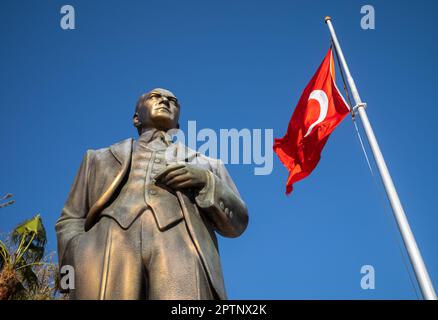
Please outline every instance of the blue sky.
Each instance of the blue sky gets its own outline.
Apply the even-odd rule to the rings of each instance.
[[[323,18],[330,14],[363,100],[368,103],[368,113],[434,284],[438,287],[438,218],[434,203],[437,182],[436,79],[438,49],[435,22],[436,3],[428,1],[310,1],[68,1],[9,1],[0,2],[0,133],[1,139],[0,194],[13,193],[17,204],[0,210],[0,232],[8,232],[19,222],[41,212],[48,234],[50,251],[56,250],[55,224],[83,155],[87,149],[101,148],[137,134],[130,122],[134,106],[139,95],[155,87],[165,87],[175,92],[182,105],[182,128],[195,119],[199,128],[273,129],[275,138],[283,135],[298,98],[323,58],[329,45],[329,34]],[[249,208],[250,224],[244,235],[236,239],[219,238],[228,297],[238,299],[417,299],[399,248],[401,241],[379,181],[371,177],[350,119],[346,117],[327,143],[320,164],[310,177],[296,184],[291,197],[284,194],[287,171],[275,156],[273,174],[255,177],[252,165],[227,165],[231,174]],[[76,11],[76,30],[65,31],[60,28],[60,7],[65,4],[72,4]],[[360,29],[360,7],[365,4],[374,5],[376,15],[376,30]],[[360,270],[362,265],[373,265],[376,273],[376,289],[362,291]]]

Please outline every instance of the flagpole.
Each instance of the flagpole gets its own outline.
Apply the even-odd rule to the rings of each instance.
[[[411,262],[424,299],[429,300],[438,300],[431,280],[417,244],[404,211],[388,169],[374,133],[370,123],[365,109],[366,105],[362,101],[354,81],[352,77],[333,27],[330,17],[326,17],[325,21],[328,26],[336,50],[339,58],[356,105],[353,111],[357,111],[360,117],[367,137],[375,160],[386,192],[392,208],[394,216],[405,245]]]

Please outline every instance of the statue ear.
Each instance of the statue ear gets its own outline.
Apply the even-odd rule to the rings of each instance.
[[[133,123],[134,127],[138,127],[137,128],[142,125],[141,124],[141,123],[139,119],[138,113],[136,112],[133,117]]]

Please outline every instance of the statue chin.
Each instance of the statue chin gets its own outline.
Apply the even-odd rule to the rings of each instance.
[[[151,119],[154,127],[160,130],[167,131],[176,127],[174,123],[173,119],[167,116],[163,116],[159,115],[160,116],[156,116]]]

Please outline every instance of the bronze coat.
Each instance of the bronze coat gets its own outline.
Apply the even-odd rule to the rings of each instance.
[[[208,169],[213,180],[213,188],[212,197],[200,203],[182,192],[172,193],[153,184],[148,187],[155,188],[158,196],[146,198],[147,204],[153,213],[159,229],[164,232],[180,220],[185,219],[186,225],[210,281],[219,298],[226,300],[226,296],[215,231],[226,237],[238,237],[245,229],[248,222],[247,209],[227,171],[221,161],[206,157],[178,143],[170,146],[171,161],[184,161],[193,164],[199,157],[203,160],[200,165]],[[58,253],[60,265],[68,264],[72,240],[90,229],[98,220],[100,214],[114,199],[125,181],[130,168],[133,139],[130,138],[106,148],[98,150],[88,150],[73,183],[69,195],[56,226],[58,242]],[[138,216],[134,213],[126,216],[112,216],[122,228],[128,228],[132,222]],[[176,205],[180,206],[179,211],[171,208]],[[102,261],[102,263],[111,263],[111,261]]]

